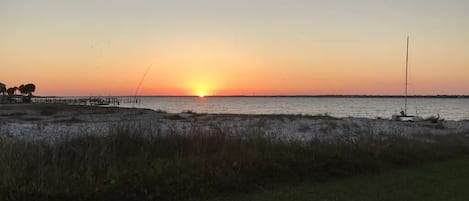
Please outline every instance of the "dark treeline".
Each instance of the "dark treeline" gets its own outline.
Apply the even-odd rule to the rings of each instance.
[[[16,102],[15,96],[16,98],[16,93],[18,90],[21,95],[21,101],[24,102],[31,102],[31,98],[33,97],[33,93],[35,92],[36,88],[35,84],[30,83],[28,84],[23,84],[18,87],[16,86],[7,87],[7,85],[3,83],[0,82],[0,92],[2,95],[0,103],[1,102]]]

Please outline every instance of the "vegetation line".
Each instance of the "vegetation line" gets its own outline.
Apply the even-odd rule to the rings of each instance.
[[[135,125],[115,125],[109,133],[73,138],[55,143],[39,141],[29,142],[5,138],[0,141],[0,200],[12,201],[23,200],[59,200],[84,201],[93,200],[134,201],[157,200],[167,201],[174,200],[204,200],[242,193],[253,192],[279,184],[291,184],[309,181],[324,181],[375,172],[464,156],[469,153],[469,139],[459,134],[440,136],[427,135],[410,138],[402,137],[391,137],[383,139],[364,134],[356,141],[323,142],[315,140],[307,141],[284,141],[265,137],[266,133],[258,129],[250,129],[222,128],[209,131],[195,125],[183,131],[171,128],[163,134],[159,128],[152,128],[138,122],[129,122]],[[241,133],[246,137],[235,137]]]
[[[33,96],[32,92],[33,93],[35,92],[36,88],[35,84],[30,83],[28,84],[22,84],[18,87],[15,86],[7,88],[6,84],[0,82],[0,92],[2,95],[1,100],[0,98],[0,103],[15,103],[17,102],[30,103]],[[16,95],[16,91],[18,91],[22,94],[20,100],[15,99]],[[5,99],[5,93],[7,93],[7,97]]]

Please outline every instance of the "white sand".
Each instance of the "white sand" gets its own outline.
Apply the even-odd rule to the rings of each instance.
[[[3,105],[0,109],[0,139],[50,140],[51,141],[85,135],[106,135],[116,129],[128,129],[141,131],[145,134],[167,134],[173,132],[189,134],[196,130],[200,133],[214,133],[219,132],[230,135],[243,136],[261,135],[276,139],[291,140],[334,140],[338,139],[355,140],[362,136],[411,136],[419,134],[436,134],[441,135],[454,133],[469,134],[469,121],[447,121],[437,124],[433,124],[429,122],[397,122],[393,121],[361,118],[336,118],[316,116],[276,115],[243,115],[221,114],[172,114],[160,113],[150,110],[134,109],[85,107],[69,106],[62,106],[14,105],[7,106]]]

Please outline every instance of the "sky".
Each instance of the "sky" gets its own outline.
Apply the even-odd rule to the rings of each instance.
[[[37,87],[36,94],[41,95],[174,95],[317,95],[333,94],[398,95],[404,92],[406,36],[410,35],[409,66],[409,94],[418,95],[457,94],[469,94],[469,0],[301,0],[174,0],[170,1],[148,0],[82,0],[78,1],[64,0],[0,0],[0,81],[10,86],[33,82]]]

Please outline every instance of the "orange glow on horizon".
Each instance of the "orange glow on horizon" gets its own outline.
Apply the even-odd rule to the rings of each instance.
[[[293,4],[286,1],[214,1],[206,4],[195,1],[162,3],[158,1],[97,1],[56,1],[47,0],[34,2],[13,1],[0,4],[0,18],[0,24],[6,24],[0,38],[0,82],[10,87],[32,82],[37,86],[35,96],[152,96],[219,96],[242,95],[250,96],[275,95],[398,95],[404,94],[406,37],[410,34],[409,65],[409,95],[469,95],[469,36],[468,11],[469,1],[431,1],[423,3],[419,1],[360,1],[352,4],[339,1],[299,1]],[[259,5],[266,7],[259,13]],[[395,12],[395,8],[404,8],[399,12]],[[145,74],[146,70],[151,64],[150,70]]]

